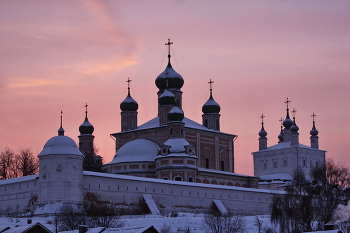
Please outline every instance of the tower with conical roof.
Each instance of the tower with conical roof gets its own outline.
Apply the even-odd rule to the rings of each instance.
[[[208,128],[216,131],[220,131],[220,115],[219,113],[221,109],[219,104],[215,101],[212,95],[212,84],[213,82],[210,78],[210,81],[208,82],[210,86],[210,96],[206,103],[202,106],[202,110],[203,114],[202,117],[202,124]]]
[[[267,147],[267,140],[268,140],[266,136],[267,136],[267,133],[264,128],[264,120],[265,116],[262,114],[260,118],[262,119],[261,124],[261,129],[259,133],[259,151],[262,150],[266,149]]]
[[[318,139],[319,141],[318,133],[319,133],[315,126],[315,118],[316,116],[313,112],[312,116],[313,122],[313,126],[310,132],[311,136],[310,139],[311,143],[311,147],[317,149],[319,149],[319,144]]]
[[[170,42],[170,39],[168,39],[168,43],[164,45],[168,46],[168,62],[167,66],[163,72],[159,74],[155,81],[157,88],[159,89],[157,93],[158,97],[158,109],[159,125],[166,125],[168,120],[167,117],[168,113],[174,105],[170,102],[166,101],[162,101],[161,99],[167,99],[167,98],[171,99],[175,96],[176,103],[179,108],[182,109],[182,93],[181,89],[184,83],[183,77],[172,68],[171,61],[170,47],[173,42]]]
[[[127,82],[128,84],[128,95],[120,105],[121,113],[121,130],[122,132],[132,130],[137,128],[137,117],[138,111],[137,113],[138,107],[138,103],[131,97],[130,92],[130,82],[133,81],[128,78]]]

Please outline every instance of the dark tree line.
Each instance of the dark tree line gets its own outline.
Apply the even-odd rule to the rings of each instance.
[[[281,233],[294,233],[317,230],[323,230],[325,224],[332,222],[332,218],[337,207],[340,204],[346,205],[350,197],[350,175],[349,168],[344,165],[336,164],[331,160],[327,160],[324,166],[314,168],[311,173],[311,179],[307,181],[302,169],[296,169],[293,176],[293,180],[290,184],[286,186],[286,194],[275,194],[273,198],[273,202],[271,206],[271,221],[279,225]]]
[[[31,149],[27,147],[21,148],[16,152],[10,148],[6,147],[3,151],[0,152],[0,179],[7,179],[36,174],[39,169],[39,164],[37,156],[34,155]]]

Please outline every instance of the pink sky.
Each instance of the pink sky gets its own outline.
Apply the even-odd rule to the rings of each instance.
[[[125,98],[127,90],[126,79],[131,78],[132,95],[139,104],[138,119],[140,125],[157,115],[157,89],[154,82],[159,73],[165,69],[165,44],[170,37],[173,42],[173,66],[184,78],[183,109],[186,117],[201,123],[201,108],[209,96],[208,79],[214,80],[214,98],[221,106],[221,131],[238,135],[235,145],[236,173],[253,174],[252,152],[258,149],[258,133],[260,129],[260,114],[264,114],[269,146],[276,144],[279,131],[279,119],[285,116],[285,98],[290,97],[292,108],[296,108],[301,144],[309,145],[312,111],[317,115],[316,123],[320,139],[320,148],[328,151],[327,156],[341,162],[350,163],[348,148],[350,144],[350,105],[350,1],[219,1],[187,0],[165,1],[158,0],[140,1],[84,1],[13,0],[0,2],[0,151],[7,146],[16,150],[26,146],[31,147],[35,153],[39,153],[47,140],[58,133],[60,117],[60,110],[64,111],[63,126],[67,135],[78,141],[78,128],[84,119],[84,104],[88,103],[89,119],[95,128],[95,142],[105,162],[110,162],[115,153],[114,142],[109,135],[120,131],[120,102]]]

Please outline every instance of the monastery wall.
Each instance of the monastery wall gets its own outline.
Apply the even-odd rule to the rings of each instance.
[[[22,213],[35,210],[32,207],[37,203],[38,197],[38,191],[39,184],[38,179],[38,175],[33,175],[5,180],[0,180],[0,214],[15,213]]]
[[[108,201],[112,203],[117,203],[126,207],[131,206],[138,206],[143,194],[151,194],[156,204],[161,212],[166,213],[174,211],[199,212],[204,212],[210,208],[214,200],[221,200],[226,208],[236,211],[249,214],[268,214],[272,198],[273,192],[269,190],[256,189],[228,186],[192,183],[180,181],[175,181],[156,179],[151,179],[140,177],[135,177],[112,174],[108,174],[89,172],[84,172],[83,183],[83,188],[84,192],[92,192],[98,195],[101,200]]]

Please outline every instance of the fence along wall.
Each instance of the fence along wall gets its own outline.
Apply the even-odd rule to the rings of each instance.
[[[174,210],[190,212],[204,212],[210,208],[214,200],[221,200],[226,208],[243,213],[250,214],[265,214],[269,213],[269,207],[271,203],[273,192],[279,192],[269,190],[259,189],[243,188],[231,186],[227,186],[192,183],[180,181],[175,181],[126,176],[112,174],[108,174],[89,172],[84,172],[83,183],[84,192],[92,192],[98,195],[101,200],[108,201],[112,203],[116,203],[123,206],[137,206],[142,199],[142,194],[151,194],[159,209],[164,212],[170,212]]]

